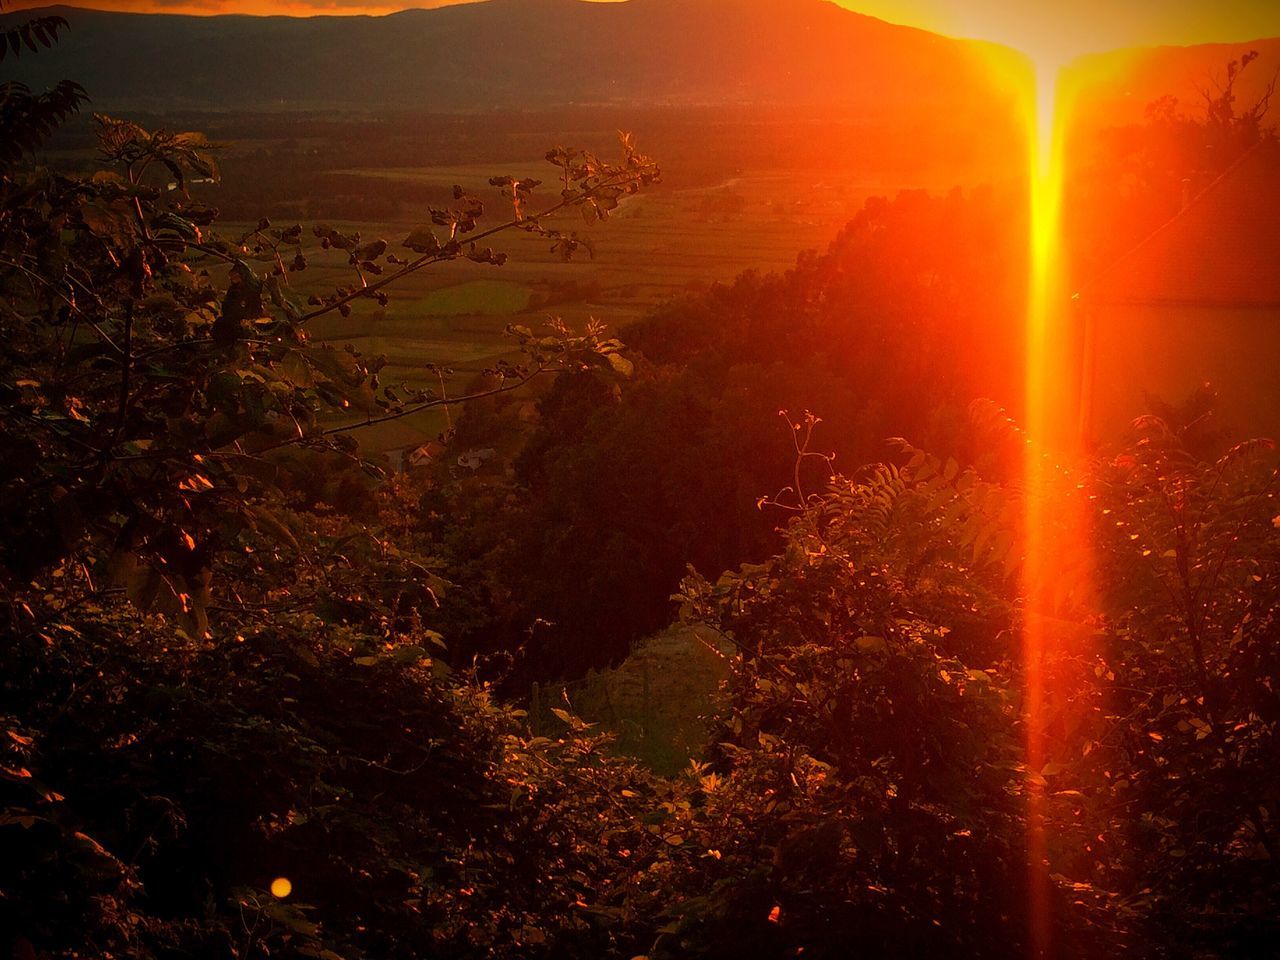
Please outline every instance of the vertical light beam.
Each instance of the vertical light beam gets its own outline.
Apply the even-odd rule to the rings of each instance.
[[[1058,108],[1060,64],[1040,59],[1035,65],[1034,94],[1029,120],[1032,129],[1029,177],[1031,213],[1030,276],[1027,316],[1025,372],[1027,443],[1024,453],[1024,555],[1023,582],[1024,610],[1022,652],[1026,686],[1027,843],[1029,947],[1034,958],[1050,956],[1051,923],[1049,899],[1048,854],[1044,822],[1044,783],[1041,772],[1047,762],[1045,736],[1046,712],[1045,667],[1047,637],[1046,618],[1050,605],[1046,590],[1050,553],[1047,451],[1063,441],[1062,424],[1069,398],[1065,390],[1070,381],[1065,362],[1059,240],[1062,185],[1062,123]]]

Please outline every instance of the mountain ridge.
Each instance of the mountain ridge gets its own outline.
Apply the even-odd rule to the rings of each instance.
[[[63,5],[42,8],[67,18],[73,27],[55,50],[7,61],[4,70],[38,87],[66,77],[81,82],[105,109],[271,106],[276,109],[413,107],[447,112],[595,103],[674,104],[757,104],[830,107],[861,113],[955,104],[965,95],[991,96],[980,43],[956,40],[849,11],[827,0],[638,0],[609,4],[567,0],[482,0],[476,3],[367,15],[309,17],[122,13]],[[8,13],[0,21],[30,16],[30,12]]]
[[[1000,111],[1009,116],[1015,98],[1006,68],[1021,69],[1018,53],[985,41],[957,39],[850,11],[828,0],[632,0],[608,4],[572,0],[482,0],[432,9],[412,8],[382,15],[264,16],[237,14],[124,13],[63,4],[35,9],[66,17],[73,26],[54,50],[5,59],[0,73],[44,88],[66,77],[88,88],[95,110],[106,112],[278,112],[282,111],[480,113],[496,110],[541,110],[572,106],[746,106],[899,123],[906,129],[940,123],[977,130]],[[1249,72],[1245,89],[1280,65],[1280,38],[1260,38],[1249,43],[1151,47],[1091,56],[1080,61],[1117,62],[1111,82],[1090,93],[1110,122],[1140,120],[1142,105],[1162,93],[1177,92],[1188,105],[1209,68],[1256,47],[1264,60]],[[0,13],[0,23],[20,20],[37,11]],[[990,67],[1003,58],[1004,81]]]

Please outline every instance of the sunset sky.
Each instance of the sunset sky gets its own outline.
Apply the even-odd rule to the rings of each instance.
[[[949,34],[991,40],[1014,46],[1034,56],[1062,60],[1078,54],[1140,44],[1184,44],[1220,41],[1237,41],[1280,35],[1280,5],[1273,0],[1050,0],[1033,3],[1023,0],[838,0],[845,7],[888,20]],[[200,14],[233,13],[304,15],[321,14],[383,14],[409,7],[438,7],[458,0],[222,0],[88,0],[77,5],[101,9]],[[17,6],[34,7],[46,4],[23,0]]]

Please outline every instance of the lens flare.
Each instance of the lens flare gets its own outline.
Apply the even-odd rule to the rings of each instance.
[[[1083,458],[1081,389],[1084,342],[1065,277],[1062,213],[1067,138],[1082,75],[1065,69],[1061,61],[1051,58],[1035,62],[1035,93],[1029,98],[1030,184],[1031,226],[1025,362],[1026,442],[1023,469],[1024,494],[1022,595],[1023,603],[1022,653],[1025,681],[1025,751],[1027,767],[1029,916],[1031,956],[1051,956],[1049,845],[1044,826],[1046,798],[1043,770],[1069,746],[1049,738],[1049,719],[1064,692],[1055,689],[1056,665],[1076,650],[1095,604],[1093,593],[1093,556],[1084,491],[1074,477]]]
[[[1059,138],[1055,121],[1059,65],[1049,60],[1035,63],[1029,182],[1031,211],[1030,274],[1026,337],[1025,382],[1027,445],[1024,454],[1024,547],[1023,592],[1025,603],[1022,643],[1026,690],[1025,697],[1028,828],[1029,940],[1033,957],[1048,956],[1050,927],[1046,837],[1044,829],[1044,792],[1039,772],[1047,762],[1044,739],[1045,715],[1044,667],[1046,650],[1044,571],[1048,550],[1044,468],[1045,444],[1053,429],[1055,394],[1062,372],[1055,369],[1055,354],[1051,349],[1057,317],[1055,254],[1061,198]]]
[[[1025,698],[1023,711],[1027,832],[1026,836],[1028,939],[1031,957],[1051,956],[1049,843],[1044,826],[1046,797],[1042,772],[1060,747],[1047,741],[1048,719],[1054,703],[1053,664],[1066,637],[1081,637],[1063,618],[1080,623],[1092,607],[1091,548],[1072,466],[1080,454],[1080,389],[1083,343],[1072,310],[1063,267],[1062,218],[1066,140],[1079,73],[1062,69],[1067,60],[1051,52],[1036,59],[993,50],[987,62],[994,80],[1016,97],[1026,133],[1029,226],[1023,366],[1025,446],[1022,468],[1021,593],[1023,600],[1021,643]]]
[[[1029,137],[1028,181],[1032,206],[1025,369],[1025,389],[1028,444],[1024,454],[1024,549],[1023,590],[1025,605],[1021,651],[1027,688],[1025,710],[1027,729],[1027,840],[1029,941],[1033,956],[1047,956],[1051,921],[1048,912],[1047,848],[1044,838],[1044,791],[1037,774],[1044,768],[1044,648],[1047,640],[1043,617],[1042,574],[1047,552],[1046,509],[1042,479],[1043,444],[1050,432],[1053,398],[1060,376],[1053,368],[1052,342],[1057,310],[1055,257],[1061,198],[1059,139],[1056,135],[1055,110],[1060,67],[1052,61],[1038,61],[1028,121],[1035,136]]]

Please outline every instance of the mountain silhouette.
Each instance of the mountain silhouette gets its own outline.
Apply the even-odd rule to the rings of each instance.
[[[149,109],[423,109],[440,112],[556,107],[569,104],[708,105],[738,104],[835,109],[854,117],[887,115],[906,110],[926,116],[961,104],[990,103],[995,96],[985,64],[990,45],[956,40],[853,13],[825,0],[632,0],[610,4],[567,0],[491,0],[429,10],[409,10],[386,16],[280,17],[132,14],[63,7],[45,8],[70,20],[73,29],[54,50],[6,60],[0,72],[39,87],[67,77],[87,87],[98,110]],[[29,16],[26,11],[0,18],[0,22]]]

